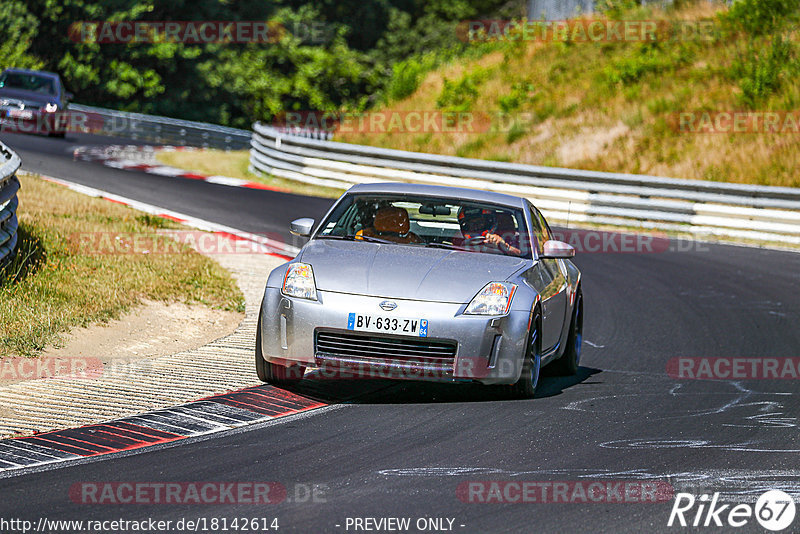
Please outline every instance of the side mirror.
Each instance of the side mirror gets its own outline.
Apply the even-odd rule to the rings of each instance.
[[[290,233],[297,236],[302,237],[309,237],[315,223],[315,220],[310,218],[301,218],[294,221],[290,224]]]
[[[543,250],[541,257],[547,259],[569,259],[574,257],[576,252],[574,247],[564,242],[555,240],[549,240],[544,243]]]

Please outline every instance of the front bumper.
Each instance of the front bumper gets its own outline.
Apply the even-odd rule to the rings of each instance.
[[[8,116],[8,110],[0,109],[0,124],[4,131],[16,133],[47,134],[62,134],[67,132],[68,128],[68,118],[65,112],[61,111],[57,112],[46,112],[38,110],[32,111],[30,116]]]
[[[464,304],[455,304],[396,299],[397,309],[391,312],[382,312],[378,305],[385,298],[318,291],[318,302],[283,296],[278,288],[267,287],[262,304],[262,352],[266,360],[284,365],[299,364],[309,367],[338,367],[346,369],[368,370],[372,376],[443,381],[475,381],[485,384],[509,384],[518,381],[525,352],[530,314],[527,310],[513,310],[506,316],[481,316],[463,315]],[[355,334],[347,328],[349,314],[354,312],[428,320],[428,338],[368,333],[354,333],[373,338],[386,338],[390,341],[425,341],[441,345],[452,344],[455,348],[453,360],[432,362],[424,358],[399,361],[380,354],[363,353],[357,356],[317,350],[316,338],[319,333]]]

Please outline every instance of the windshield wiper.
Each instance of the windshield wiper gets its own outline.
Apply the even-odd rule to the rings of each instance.
[[[349,235],[320,235],[316,237],[319,239],[328,239],[347,240],[351,241],[355,240],[355,236]]]
[[[418,246],[423,246],[431,248],[437,248],[451,250],[459,250],[461,251],[465,250],[464,248],[456,245],[446,243],[434,242],[430,242],[428,243],[416,243],[411,245]]]
[[[364,241],[385,244],[396,244],[395,242],[374,237],[370,236],[358,235],[360,236],[348,235],[341,236],[337,235],[322,235],[317,238],[329,239],[333,239],[353,241]]]

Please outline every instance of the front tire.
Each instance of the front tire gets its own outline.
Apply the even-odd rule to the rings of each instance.
[[[582,292],[579,287],[576,293],[572,319],[564,355],[552,364],[554,374],[561,376],[572,376],[577,373],[579,366],[582,342],[583,322],[583,301]]]
[[[262,347],[262,316],[260,311],[257,326],[255,349],[255,367],[258,378],[263,382],[275,385],[289,385],[297,382],[302,379],[306,367],[298,365],[287,367],[266,361],[263,356]]]
[[[534,397],[539,380],[541,368],[541,346],[539,334],[540,330],[540,315],[537,310],[531,323],[531,331],[529,332],[525,357],[520,378],[511,388],[515,397],[529,399]]]

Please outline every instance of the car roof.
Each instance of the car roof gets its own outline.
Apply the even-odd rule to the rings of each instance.
[[[479,202],[484,202],[518,208],[522,208],[526,205],[524,199],[511,195],[465,188],[434,185],[394,182],[390,183],[380,183],[358,184],[348,189],[347,194],[363,194],[367,193],[413,195],[440,197],[451,199],[465,200]]]
[[[45,76],[43,77],[59,78],[59,74],[47,71],[33,70],[14,68],[7,68],[2,72],[18,73],[23,74]]]

